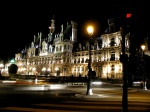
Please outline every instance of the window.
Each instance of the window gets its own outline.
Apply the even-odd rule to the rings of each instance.
[[[114,78],[114,74],[111,74],[111,78]]]
[[[116,45],[115,40],[114,38],[111,38],[110,46],[115,46]]]
[[[85,63],[88,63],[88,59],[86,59]]]
[[[111,52],[111,59],[109,60],[114,61],[115,59],[115,52]]]
[[[66,49],[66,45],[64,45],[64,49]]]
[[[84,67],[82,67],[81,70],[84,71]]]
[[[84,63],[84,59],[83,57],[81,63]]]
[[[115,66],[113,64],[111,67],[112,72],[113,71],[115,70]]]
[[[75,58],[74,63],[76,63],[76,59]]]
[[[56,47],[56,51],[58,51],[58,47]]]
[[[80,63],[80,57],[78,60],[78,63]]]

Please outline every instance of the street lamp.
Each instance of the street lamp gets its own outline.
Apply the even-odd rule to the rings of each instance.
[[[91,77],[92,73],[91,75],[92,71],[91,64],[91,49],[90,44],[91,46],[90,42],[92,34],[93,36],[94,28],[92,26],[88,26],[87,29],[87,31],[90,37],[89,41],[88,52],[89,56],[88,67],[88,75],[87,86],[87,90],[86,94],[88,95],[92,95],[93,93],[92,94],[91,81]]]
[[[146,45],[141,45],[141,48],[143,52],[142,54],[144,54],[145,46]]]
[[[146,83],[146,78],[145,74],[146,74],[144,70],[143,75],[143,90],[147,90]],[[144,65],[145,65],[144,55],[145,45],[141,45],[142,52],[143,64],[144,62],[143,67],[145,67]],[[143,68],[143,69],[144,69],[145,68]]]

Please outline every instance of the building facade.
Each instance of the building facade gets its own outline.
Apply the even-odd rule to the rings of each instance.
[[[78,42],[77,31],[77,22],[73,21],[71,21],[69,25],[68,22],[65,29],[63,24],[62,26],[61,24],[61,31],[58,33],[56,32],[55,21],[56,20],[52,19],[51,24],[49,28],[49,32],[48,36],[44,36],[41,32],[34,36],[34,39],[30,46],[27,47],[19,53],[15,54],[15,61],[19,68],[18,70],[18,74],[38,75],[57,76],[72,76],[72,75],[76,77],[80,75],[80,76],[85,77],[88,73],[88,57],[89,59],[88,49],[90,44],[91,52],[91,65],[92,71],[96,71],[96,77],[107,78],[122,79],[122,63],[120,62],[121,46],[122,37],[120,31],[115,31],[113,27],[116,25],[112,22],[107,25],[109,26],[108,31],[107,31],[99,37],[93,37],[91,42],[89,41]],[[127,54],[129,54],[130,41],[129,40],[130,35],[128,33],[125,38],[126,55]]]

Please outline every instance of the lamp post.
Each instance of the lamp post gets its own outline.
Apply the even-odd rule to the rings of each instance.
[[[147,86],[146,86],[146,76],[145,76],[146,73],[145,73],[145,70],[143,71],[143,90],[147,90]],[[142,49],[142,59],[143,59],[143,67],[145,67],[144,65],[145,65],[145,60],[144,60],[144,50],[145,50],[145,45],[141,45],[141,49]],[[143,68],[144,69],[144,68]]]
[[[87,90],[86,94],[88,95],[92,95],[93,93],[92,94],[91,81],[91,74],[92,76],[91,72],[92,74],[91,61],[91,49],[90,44],[91,46],[90,42],[92,34],[93,36],[94,28],[92,26],[88,26],[87,29],[87,31],[90,37],[89,41],[88,52],[89,56],[88,65],[88,75],[87,86]]]

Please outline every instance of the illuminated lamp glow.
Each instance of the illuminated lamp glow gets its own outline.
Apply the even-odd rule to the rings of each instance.
[[[9,61],[11,62],[9,63],[15,63],[15,60],[13,59]]]

